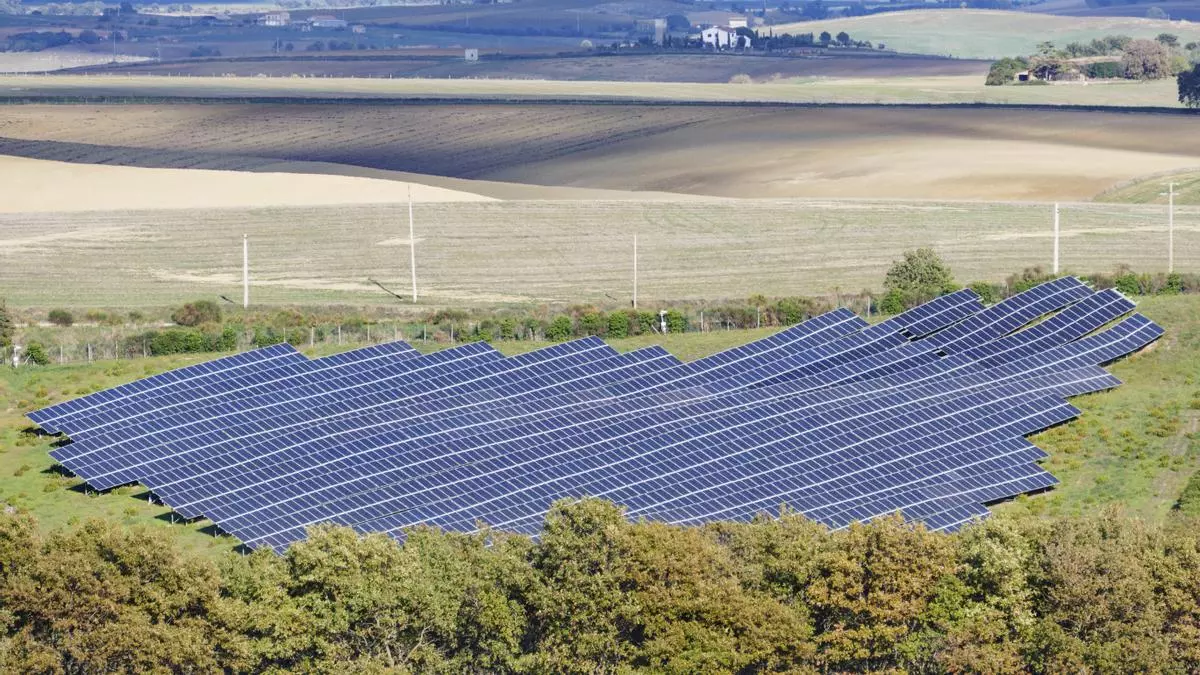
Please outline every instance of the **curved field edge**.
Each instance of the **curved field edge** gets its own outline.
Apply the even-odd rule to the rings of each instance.
[[[1182,43],[1200,40],[1200,25],[1188,22],[1126,17],[1068,17],[998,10],[970,10],[946,9],[883,13],[866,16],[787,24],[774,27],[777,32],[849,33],[854,39],[885,43],[888,48],[902,52],[972,59],[990,59],[1034,53],[1039,43],[1049,41],[1061,46],[1074,41],[1087,42],[1093,39],[1115,34],[1152,39],[1161,33],[1176,34]]]
[[[995,509],[1001,517],[1036,518],[1093,513],[1107,504],[1122,504],[1128,512],[1153,522],[1164,520],[1188,477],[1200,467],[1200,296],[1154,297],[1140,302],[1138,310],[1166,328],[1166,336],[1152,348],[1112,365],[1110,370],[1125,383],[1114,391],[1072,399],[1083,412],[1080,419],[1032,437],[1050,456],[1044,466],[1061,480],[1061,485],[1044,494],[1022,497]],[[53,439],[35,435],[24,412],[200,360],[195,357],[159,357],[140,360],[38,368],[0,369],[0,501],[29,509],[46,529],[94,516],[122,524],[146,523],[167,529],[187,548],[220,556],[237,543],[230,537],[214,536],[208,521],[173,525],[168,509],[147,502],[145,490],[135,485],[100,494],[86,492],[78,479],[61,474],[47,453]],[[770,330],[693,333],[609,341],[622,352],[658,343],[682,358],[689,360],[766,336]],[[495,345],[506,353],[516,353],[543,345],[526,342],[500,342]],[[442,346],[417,342],[419,349],[436,349]]]
[[[614,82],[531,80],[245,77],[178,77],[143,75],[17,75],[0,77],[0,102],[133,102],[162,103],[174,99],[197,102],[226,99],[250,102],[312,101],[345,102],[369,100],[467,103],[471,100],[541,100],[554,103],[575,102],[737,104],[949,104],[1039,106],[1093,108],[1181,110],[1174,80],[1081,85],[987,87],[982,77],[966,76],[823,78],[795,78],[748,84],[669,82]]]

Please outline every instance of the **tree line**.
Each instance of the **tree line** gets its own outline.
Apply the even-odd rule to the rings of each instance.
[[[538,540],[484,530],[471,536],[417,528],[400,544],[382,535],[358,536],[349,528],[319,527],[280,556],[268,551],[213,560],[183,551],[163,529],[92,521],[44,533],[30,516],[9,509],[0,517],[0,668],[14,672],[377,672],[513,673],[1020,672],[1193,672],[1200,659],[1200,483],[1193,478],[1188,500],[1160,527],[1111,511],[1051,521],[992,518],[955,534],[932,533],[891,516],[833,533],[795,514],[692,528],[627,520],[619,507],[596,499],[553,504]]]
[[[1088,43],[1072,42],[1061,48],[1050,42],[1042,42],[1034,55],[1002,58],[992,64],[985,82],[990,87],[1017,83],[1016,78],[1019,73],[1029,72],[1030,82],[1043,82],[1084,78],[1104,79],[1154,80],[1175,76],[1190,70],[1200,58],[1200,43],[1192,42],[1181,44],[1175,34],[1163,33],[1153,40],[1131,38],[1120,34],[1094,39]]]
[[[393,337],[451,343],[526,340],[555,342],[590,336],[617,339],[646,335],[676,334],[699,330],[769,328],[790,326],[840,306],[871,315],[894,315],[962,287],[935,251],[926,248],[905,252],[885,274],[882,293],[869,291],[825,297],[795,296],[772,298],[759,294],[740,301],[696,304],[674,303],[664,311],[606,308],[591,304],[574,305],[555,312],[546,307],[497,311],[438,309],[416,320],[379,321],[364,315],[319,316],[292,307],[271,312],[228,315],[213,301],[199,300],[175,308],[169,316],[175,327],[145,329],[147,317],[136,311],[127,316],[95,309],[85,313],[87,321],[115,329],[108,345],[115,339],[118,358],[232,351],[243,347],[264,347],[285,342],[298,346],[333,340],[343,333],[359,341],[375,326],[375,340]],[[1200,293],[1200,274],[1139,273],[1122,266],[1113,272],[1080,276],[1097,289],[1116,288],[1129,297]],[[1040,267],[1031,267],[1008,277],[1003,283],[975,282],[965,284],[990,305],[1056,277]],[[56,352],[45,333],[26,342],[25,353],[30,363],[43,366],[55,362]],[[9,312],[0,303],[0,350],[10,346],[16,328]],[[57,307],[46,314],[49,324],[66,329],[76,324],[71,311]],[[131,324],[133,329],[123,333],[117,329]]]

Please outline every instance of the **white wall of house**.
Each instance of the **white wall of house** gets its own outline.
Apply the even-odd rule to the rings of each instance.
[[[730,49],[737,48],[739,37],[735,31],[722,27],[711,27],[702,31],[702,39],[704,44],[720,49]],[[752,40],[750,38],[745,38],[745,47],[750,49]]]

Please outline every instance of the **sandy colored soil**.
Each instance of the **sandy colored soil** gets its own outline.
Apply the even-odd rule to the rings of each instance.
[[[757,81],[804,77],[911,77],[972,76],[984,80],[989,62],[935,58],[840,54],[827,57],[790,58],[726,54],[672,54],[649,56],[626,55],[560,58],[556,57],[488,60],[468,64],[457,54],[438,58],[411,58],[361,57],[320,60],[312,58],[276,58],[250,61],[210,60],[186,63],[150,63],[113,68],[98,66],[88,71],[134,74],[205,76],[283,76],[385,78],[471,78],[640,82],[726,83],[736,75],[747,75]]]
[[[817,197],[1043,200],[1081,200],[1142,175],[1200,167],[1200,118],[1172,115],[961,109],[786,109],[763,107],[484,104],[442,105],[181,104],[177,105],[12,106],[0,120],[0,154],[87,163],[263,170],[263,162],[315,162],[377,170],[558,187],[747,198]],[[490,190],[447,184],[447,188],[506,198],[605,198],[597,194],[504,194],[503,185]]]
[[[254,173],[189,169],[144,168],[79,164],[0,155],[0,175],[4,176],[5,196],[0,202],[0,213],[207,208],[260,208],[274,206],[302,206],[407,202],[410,186],[414,202],[480,201],[491,199],[480,195],[421,184],[350,176],[284,173]],[[20,245],[10,240],[8,246]]]
[[[0,75],[0,99],[54,96],[128,98],[136,100],[146,97],[196,97],[243,100],[250,97],[295,98],[380,99],[461,98],[512,101],[549,98],[574,101],[617,100],[755,103],[759,102],[887,104],[971,103],[1108,107],[1153,107],[1180,108],[1174,80],[1032,87],[986,87],[982,75],[862,77],[810,77],[771,79],[750,84],[687,82],[575,81],[519,79],[344,77],[182,77],[123,74],[119,75]]]

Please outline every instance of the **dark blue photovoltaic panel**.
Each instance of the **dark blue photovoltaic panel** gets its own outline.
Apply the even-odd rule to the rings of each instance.
[[[473,533],[481,520],[495,528],[537,535],[549,505],[560,498],[602,497],[623,504],[631,517],[683,524],[745,519],[786,506],[834,529],[893,513],[936,530],[953,531],[987,514],[987,503],[1053,487],[1056,479],[1037,464],[1046,456],[1025,437],[1080,414],[1066,399],[1121,384],[1100,367],[1137,351],[1163,334],[1115,289],[1096,293],[1073,277],[1050,281],[986,308],[971,290],[952,293],[872,325],[843,307],[767,337],[684,364],[657,346],[620,355],[596,337],[577,340],[506,358],[486,344],[470,344],[425,355],[398,341],[311,360],[284,344],[183,368],[37,411],[29,419],[72,439],[51,454],[97,490],[139,481],[184,518],[205,516],[252,548],[285,549],[320,522],[403,538],[406,528],[420,524]]]

